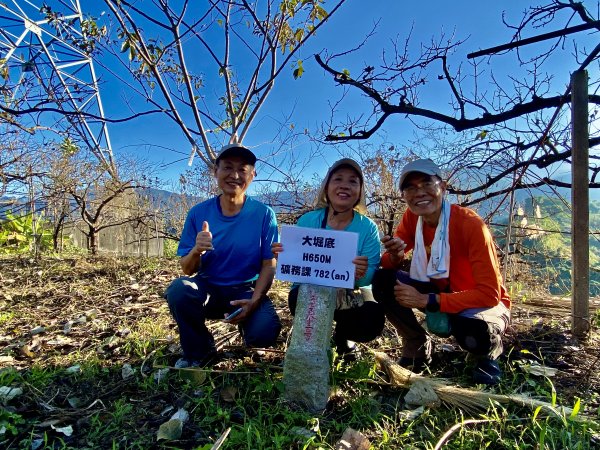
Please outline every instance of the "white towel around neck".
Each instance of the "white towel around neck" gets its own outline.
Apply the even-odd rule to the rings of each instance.
[[[449,233],[450,203],[444,198],[439,220],[431,247],[431,255],[428,262],[423,236],[423,219],[419,216],[416,228],[415,243],[410,270],[410,277],[413,279],[426,282],[433,278],[438,279],[449,278],[450,258]]]

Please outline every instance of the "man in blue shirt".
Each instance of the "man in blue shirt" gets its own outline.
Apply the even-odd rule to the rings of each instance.
[[[178,325],[183,356],[174,366],[180,368],[205,365],[215,354],[214,338],[205,325],[205,319],[219,319],[238,325],[247,346],[266,347],[274,344],[281,329],[281,323],[272,303],[267,294],[274,278],[276,262],[270,246],[279,239],[275,213],[271,208],[246,195],[246,191],[256,175],[255,167],[256,157],[249,149],[239,144],[229,144],[221,150],[215,162],[214,174],[221,194],[194,206],[188,213],[177,252],[183,272],[188,276],[175,279],[164,293],[171,312]]]

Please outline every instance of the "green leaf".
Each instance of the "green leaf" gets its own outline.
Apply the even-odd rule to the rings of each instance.
[[[304,35],[304,31],[302,28],[298,28],[295,32],[294,34],[294,38],[297,43],[300,43]]]
[[[130,45],[130,43],[128,39],[126,39],[122,44],[120,49],[121,53],[123,53],[129,49]]]
[[[328,14],[326,10],[320,6],[316,5],[318,6],[315,7],[317,12],[317,17],[321,20],[323,20],[327,18],[328,16]]]
[[[182,433],[183,423],[180,419],[173,419],[161,424],[157,433],[157,441],[162,439],[170,441],[179,439]]]
[[[575,419],[579,412],[581,407],[581,399],[578,398],[569,417],[571,420]]]
[[[344,75],[348,78],[350,78],[350,71],[347,69],[343,69],[342,71],[343,75]]]
[[[199,385],[205,382],[207,375],[205,371],[199,369],[191,368],[186,369],[179,369],[179,375],[181,379],[186,380],[192,383],[192,384]]]
[[[294,79],[296,79],[300,78],[303,74],[304,73],[303,62],[302,60],[298,60],[296,63],[296,69],[294,69],[293,74]]]
[[[535,410],[533,415],[532,418],[533,422],[535,422],[542,408],[542,406],[538,406]]]

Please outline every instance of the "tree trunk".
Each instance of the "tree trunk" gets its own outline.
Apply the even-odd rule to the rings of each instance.
[[[97,244],[98,246],[98,234],[97,230],[93,227],[89,226],[88,241],[89,247],[88,249],[90,253],[91,254],[95,256],[98,252]]]
[[[63,225],[65,220],[65,216],[61,215],[60,219],[55,224],[53,231],[53,248],[55,252],[60,253],[62,249],[62,245],[58,245],[60,241],[62,244],[60,237],[62,233]]]

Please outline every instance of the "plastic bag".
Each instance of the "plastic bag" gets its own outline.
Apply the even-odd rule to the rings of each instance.
[[[451,336],[451,328],[449,318],[447,313],[439,312],[434,312],[426,311],[426,322],[427,330],[431,333],[443,338]]]
[[[325,409],[329,396],[329,380],[330,362],[329,357],[331,333],[334,313],[336,305],[336,288],[306,284],[302,284],[299,288],[298,298],[293,325],[291,340],[285,357],[283,374],[284,392],[284,398],[293,403],[297,404],[311,412],[319,412]]]

